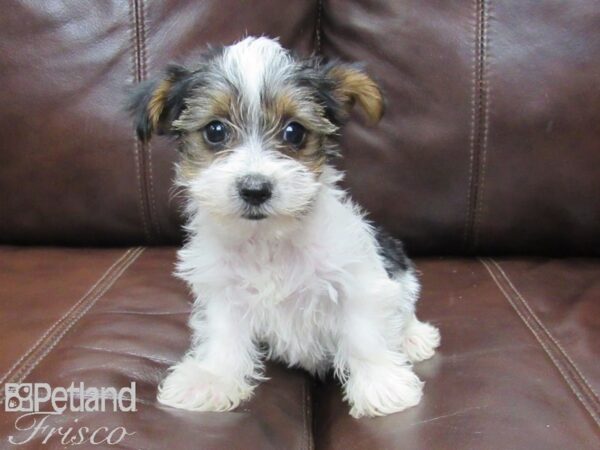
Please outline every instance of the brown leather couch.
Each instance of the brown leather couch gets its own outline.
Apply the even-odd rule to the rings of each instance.
[[[5,0],[0,15],[0,253],[0,382],[45,382],[57,387],[83,381],[87,386],[137,386],[137,412],[66,413],[47,417],[47,427],[124,427],[133,434],[115,446],[85,444],[78,448],[190,449],[600,449],[600,77],[600,7],[597,1],[475,0],[239,0],[67,0],[59,1]],[[272,364],[253,400],[231,413],[192,413],[161,406],[155,400],[156,388],[167,367],[179,358],[188,345],[187,317],[191,299],[184,285],[172,276],[175,250],[182,240],[177,196],[170,188],[176,154],[166,140],[138,143],[122,106],[126,86],[153,76],[165,63],[189,56],[209,42],[230,42],[247,33],[273,35],[302,54],[316,53],[364,62],[387,93],[387,112],[379,127],[369,128],[357,120],[347,127],[343,141],[348,188],[375,220],[403,239],[416,262],[424,285],[420,314],[440,327],[443,338],[439,354],[415,369],[426,382],[424,399],[418,407],[384,418],[353,420],[335,382],[317,383],[303,372]],[[65,448],[58,435],[46,437],[14,426],[19,413],[1,412],[0,448]],[[10,436],[24,445],[10,446]]]

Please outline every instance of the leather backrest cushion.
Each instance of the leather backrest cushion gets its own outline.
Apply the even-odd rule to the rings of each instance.
[[[247,34],[278,36],[284,45],[305,54],[312,52],[317,8],[315,3],[302,0],[270,1],[205,0],[125,1],[68,0],[59,2],[6,0],[3,4],[0,23],[0,243],[22,243],[112,245],[140,243],[162,244],[181,241],[178,200],[171,189],[176,152],[166,139],[153,139],[149,145],[139,144],[134,135],[132,121],[124,110],[127,87],[146,78],[158,75],[166,64],[186,59],[189,54],[204,48],[209,43],[233,42]]]
[[[406,240],[409,248],[424,253],[474,253],[600,254],[600,9],[597,1],[471,0],[456,1],[434,0],[327,0],[320,39],[324,54],[365,61],[370,71],[379,79],[387,94],[387,113],[378,128],[368,128],[356,121],[347,128],[344,139],[348,183],[357,199],[371,209],[372,217]]]
[[[179,202],[171,187],[176,155],[167,139],[158,138],[145,145],[136,142],[130,121],[122,107],[127,86],[157,74],[166,63],[181,60],[210,43],[229,43],[247,34],[279,35],[283,44],[307,55],[314,51],[352,61],[363,61],[387,94],[386,116],[377,127],[369,128],[358,117],[344,130],[342,166],[348,170],[346,185],[375,220],[406,241],[412,254],[490,253],[600,254],[600,12],[594,0],[572,2],[523,0],[494,1],[388,0],[267,1],[243,2],[232,0],[107,1],[77,0],[58,2],[7,0],[0,21],[0,242],[85,244],[176,243],[181,240]]]

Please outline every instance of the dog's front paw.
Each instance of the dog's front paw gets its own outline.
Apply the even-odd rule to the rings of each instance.
[[[169,374],[162,382],[159,387],[157,399],[162,404],[181,409],[196,411],[228,411],[234,409],[243,401],[251,397],[253,388],[246,380],[236,380],[228,376],[209,372],[198,362],[192,359],[187,359],[172,367]]]
[[[428,323],[422,322],[414,318],[405,331],[405,335],[403,341],[403,351],[411,362],[419,362],[431,358],[434,354],[436,349],[440,344],[440,332],[436,327]]]
[[[419,403],[422,395],[423,383],[413,372],[409,366],[372,366],[350,375],[345,386],[345,398],[351,406],[350,415],[356,418],[367,416],[380,416],[402,411]]]

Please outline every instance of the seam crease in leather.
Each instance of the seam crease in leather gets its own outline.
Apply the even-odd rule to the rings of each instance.
[[[566,383],[596,424],[600,427],[600,404],[596,395],[573,362],[529,306],[522,295],[518,292],[502,268],[491,258],[482,259],[478,259],[486,269],[497,286],[524,324],[534,336],[559,372]]]
[[[488,120],[488,83],[486,79],[487,68],[488,38],[488,2],[484,0],[474,0],[475,14],[475,30],[473,65],[473,78],[471,108],[471,127],[469,141],[469,169],[467,203],[467,208],[465,220],[464,240],[466,251],[476,251],[478,237],[477,226],[477,218],[480,207],[480,200],[486,155]]]
[[[143,246],[128,250],[109,267],[92,287],[57,321],[51,327],[11,368],[2,378],[2,382],[9,382],[18,383],[22,382],[62,339],[67,333],[94,305],[114,284],[140,255],[144,250]],[[4,390],[0,394],[0,404],[4,399]]]
[[[140,142],[134,134],[134,152],[136,168],[138,180],[138,188],[140,199],[140,211],[145,238],[149,242],[154,242],[159,231],[152,205],[153,194],[151,175],[151,156],[149,155],[150,149],[148,144]],[[146,61],[145,26],[145,16],[143,0],[130,0],[132,34],[133,46],[132,44],[133,58],[132,57],[134,82],[139,83],[143,81],[147,78]]]

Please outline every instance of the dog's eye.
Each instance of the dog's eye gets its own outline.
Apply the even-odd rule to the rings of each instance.
[[[213,144],[219,144],[224,142],[227,136],[228,131],[227,127],[223,122],[215,120],[209,123],[204,127],[203,132],[205,138],[208,143]]]
[[[302,125],[297,122],[290,122],[284,127],[283,132],[283,140],[287,143],[295,147],[299,147],[303,142],[305,138],[306,133],[306,129]]]

